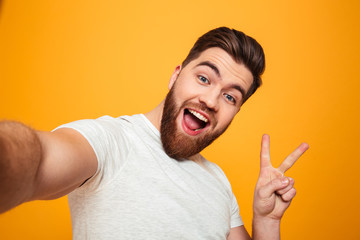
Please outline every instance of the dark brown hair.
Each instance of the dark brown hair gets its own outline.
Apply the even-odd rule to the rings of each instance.
[[[246,35],[242,32],[225,27],[221,27],[212,30],[206,33],[198,39],[190,51],[188,55],[182,64],[182,68],[186,66],[190,62],[198,57],[204,51],[209,48],[218,47],[225,51],[238,63],[244,64],[252,74],[254,80],[249,90],[244,97],[243,103],[253,94],[262,83],[261,76],[265,69],[265,58],[263,50],[260,44],[256,40],[251,37]]]

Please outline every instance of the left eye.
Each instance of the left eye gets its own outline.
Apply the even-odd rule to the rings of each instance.
[[[205,77],[200,75],[199,77],[198,77],[201,82],[205,83],[209,83],[209,80]]]
[[[235,103],[235,101],[236,103],[235,98],[228,94],[224,94],[225,98],[229,101],[233,103]]]

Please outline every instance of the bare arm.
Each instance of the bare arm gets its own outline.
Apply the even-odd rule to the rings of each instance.
[[[71,129],[60,129],[54,132],[42,132],[36,131],[20,123],[14,122],[0,122],[0,213],[4,212],[24,202],[37,199],[53,199],[65,195],[73,190],[95,173],[97,166],[96,156],[90,145],[83,136],[76,131]]]
[[[30,199],[31,195],[35,188],[34,181],[40,163],[41,155],[41,145],[36,133],[23,124],[12,122],[1,122],[0,125],[0,212],[3,212],[17,205]]]

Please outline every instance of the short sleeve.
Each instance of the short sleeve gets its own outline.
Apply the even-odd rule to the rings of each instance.
[[[244,224],[240,215],[239,211],[239,207],[237,201],[237,200],[234,194],[232,192],[232,198],[231,215],[231,228],[232,228],[244,225]]]
[[[128,123],[126,119],[118,118],[113,118],[109,116],[104,116],[97,119],[90,119],[80,120],[62,125],[53,130],[54,131],[61,128],[70,128],[79,132],[89,143],[93,149],[97,157],[98,165],[96,173],[84,184],[79,188],[90,190],[94,190],[104,183],[111,181],[123,166],[126,160],[126,156],[129,150],[129,143],[126,136],[126,126]]]
[[[222,169],[216,164],[208,161],[206,160],[207,165],[208,165],[215,174],[224,185],[227,191],[229,198],[229,203],[230,215],[231,219],[230,220],[230,224],[231,228],[232,228],[244,225],[242,219],[240,215],[239,208],[236,197],[235,196],[232,190],[231,184],[230,183]]]

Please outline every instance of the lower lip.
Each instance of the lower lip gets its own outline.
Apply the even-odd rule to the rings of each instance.
[[[184,112],[183,112],[181,121],[182,129],[185,130],[183,131],[189,135],[194,136],[195,136],[203,132],[208,126],[206,126],[203,128],[199,130],[195,131],[192,130],[187,127],[184,120]]]

